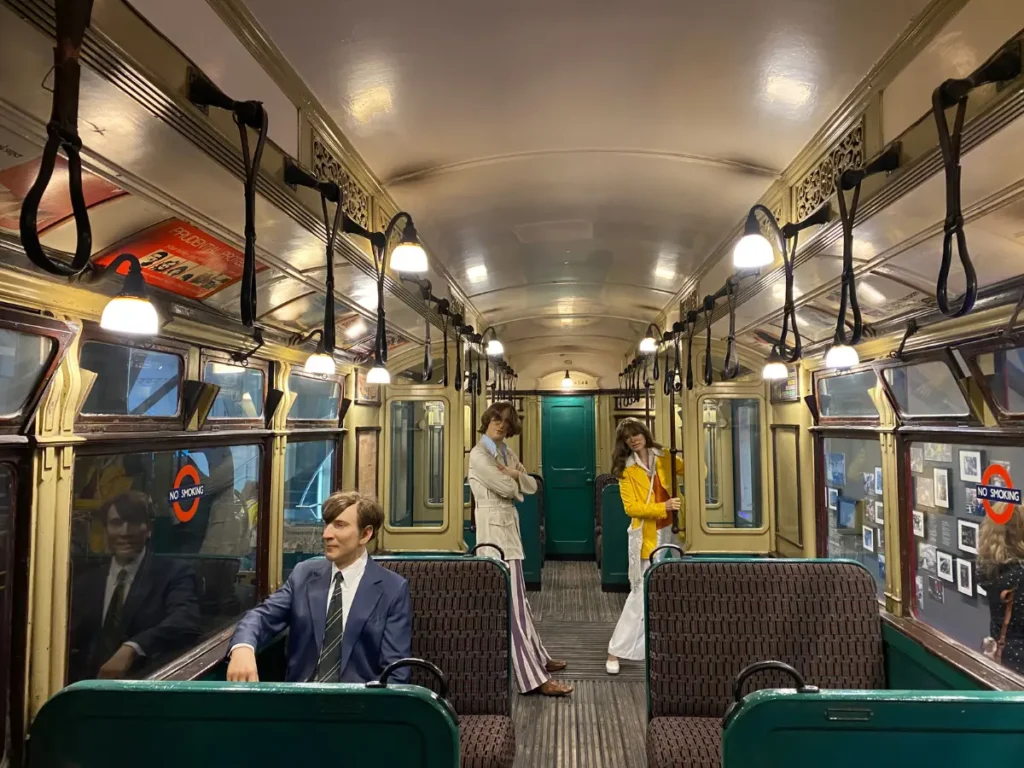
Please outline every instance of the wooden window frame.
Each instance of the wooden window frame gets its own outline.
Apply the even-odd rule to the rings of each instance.
[[[777,540],[781,540],[792,546],[802,549],[804,545],[804,536],[802,516],[802,486],[800,472],[802,465],[800,459],[800,426],[788,424],[770,424],[770,430],[772,435],[773,485],[773,499],[775,511],[775,535]],[[795,542],[779,533],[779,495],[780,479],[778,475],[778,448],[777,437],[780,432],[792,432],[795,436],[797,520],[798,541]],[[776,541],[776,552],[779,546]]]
[[[821,406],[819,390],[819,383],[827,379],[844,377],[853,374],[868,372],[874,373],[877,381],[879,377],[872,364],[868,363],[840,372],[836,372],[829,370],[820,370],[812,373],[812,392],[816,409],[818,413],[818,424],[825,426],[853,426],[876,425],[881,423],[881,416],[876,409],[876,414],[867,416],[829,416],[825,415]]]
[[[271,362],[257,358],[250,358],[243,361],[236,360],[230,353],[205,348],[201,350],[199,376],[200,380],[205,382],[206,370],[208,363],[218,363],[236,367],[260,370],[263,374],[262,401],[263,410],[260,416],[249,418],[239,417],[217,418],[211,417],[207,418],[202,428],[203,432],[215,432],[231,429],[260,429],[264,427],[265,423],[267,395],[271,387],[273,370]]]
[[[1024,422],[1024,412],[1017,413],[1006,411],[996,400],[981,370],[978,360],[983,354],[1016,349],[1024,349],[1024,331],[992,339],[988,339],[957,347],[957,351],[961,354],[973,379],[977,384],[984,400],[998,424],[1013,427],[1020,427]]]
[[[918,355],[909,355],[901,359],[890,359],[872,363],[885,396],[894,413],[901,424],[907,424],[961,426],[981,426],[982,418],[975,408],[967,384],[967,379],[950,349],[946,348]],[[964,400],[967,410],[967,414],[945,415],[913,415],[903,411],[890,383],[886,380],[885,371],[899,368],[908,368],[933,362],[945,364],[953,378]]]
[[[341,414],[346,395],[347,378],[346,374],[338,373],[331,375],[308,374],[297,367],[292,367],[288,374],[289,382],[292,375],[316,381],[328,381],[336,383],[339,388],[338,409],[334,416],[323,419],[299,419],[286,415],[286,422],[289,433],[296,432],[317,432],[334,430],[341,431]],[[286,383],[289,392],[291,392],[290,386]]]

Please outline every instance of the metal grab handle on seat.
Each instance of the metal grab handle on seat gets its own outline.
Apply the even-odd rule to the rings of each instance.
[[[431,673],[438,682],[440,690],[437,695],[458,725],[458,716],[448,699],[449,693],[449,685],[446,675],[434,664],[424,659],[409,657],[392,662],[382,672],[378,680],[367,682],[364,687],[372,689],[385,689],[389,678],[396,670],[407,667],[415,667],[423,669]]]
[[[783,662],[775,660],[767,660],[751,664],[744,668],[736,677],[733,684],[733,700],[723,718],[722,724],[724,729],[742,706],[743,696],[743,686],[749,677],[760,672],[771,670],[782,672],[792,677],[796,685],[797,693],[818,693],[819,689],[815,686],[807,684],[801,674],[792,666]]]
[[[479,543],[466,552],[467,556],[474,556],[479,548],[493,548],[499,552],[502,561],[506,560],[504,551],[497,544]]]
[[[654,565],[654,558],[657,553],[662,550],[673,549],[678,551],[681,558],[685,555],[683,548],[675,544],[663,544],[655,548],[651,553],[648,559],[651,564]]]

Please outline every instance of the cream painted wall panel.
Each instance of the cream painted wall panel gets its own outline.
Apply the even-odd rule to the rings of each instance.
[[[269,138],[291,156],[298,157],[298,110],[205,0],[130,0],[131,6],[197,65],[231,98],[239,100],[261,100],[269,116]]]
[[[967,76],[1004,43],[1024,27],[1024,4],[1019,0],[972,0],[893,81],[882,93],[883,141],[889,143],[931,109],[931,96],[934,89],[946,79]]]

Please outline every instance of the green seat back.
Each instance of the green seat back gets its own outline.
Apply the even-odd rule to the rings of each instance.
[[[30,729],[29,754],[32,768],[138,768],[141,764],[151,768],[199,768],[244,765],[248,768],[286,768],[298,760],[309,765],[397,765],[420,768],[453,768],[459,764],[457,724],[439,699],[423,687],[399,685],[373,690],[357,684],[315,684],[122,681],[85,681],[73,685],[56,694],[43,706]]]
[[[600,498],[601,510],[601,544],[602,550],[601,575],[602,587],[608,590],[629,589],[628,569],[627,530],[632,520],[625,513],[617,482],[605,486],[602,490]]]

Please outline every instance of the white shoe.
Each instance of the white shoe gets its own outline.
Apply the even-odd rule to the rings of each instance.
[[[615,675],[619,674],[620,669],[618,660],[613,661],[606,660],[606,670],[607,674],[611,675]]]

